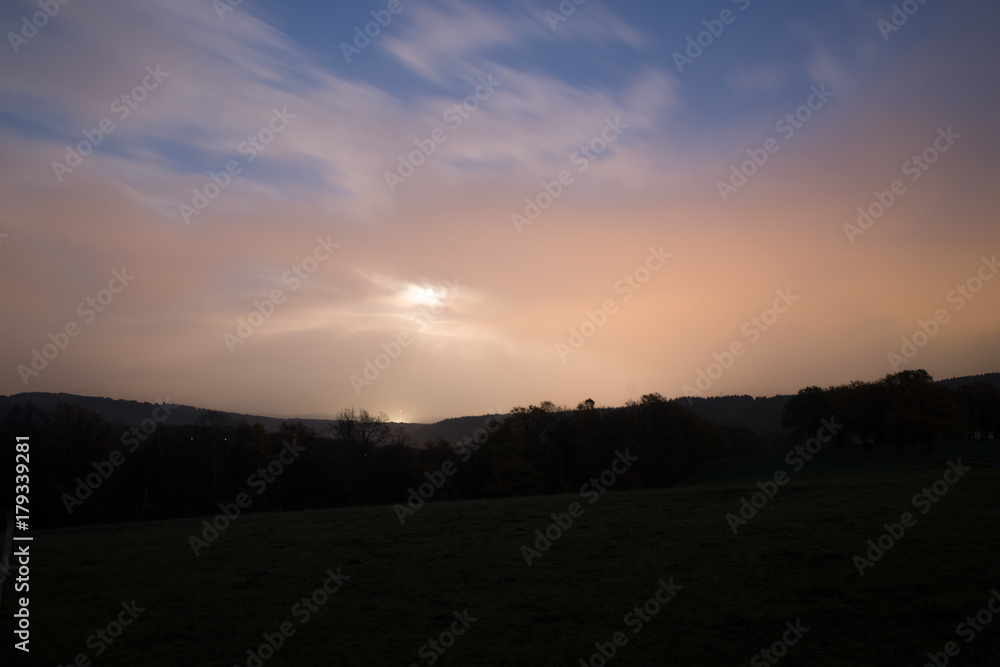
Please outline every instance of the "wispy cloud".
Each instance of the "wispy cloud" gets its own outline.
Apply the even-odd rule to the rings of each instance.
[[[221,21],[208,3],[96,1],[69,5],[19,54],[0,57],[0,234],[0,284],[11,328],[1,358],[0,391],[25,389],[14,369],[123,265],[136,270],[135,284],[31,388],[153,398],[167,385],[188,402],[273,411],[329,410],[355,396],[346,377],[384,341],[411,327],[420,307],[442,306],[404,361],[367,393],[375,401],[411,401],[430,414],[436,405],[511,404],[547,398],[575,405],[581,385],[600,387],[599,403],[620,403],[633,389],[670,392],[669,378],[687,378],[777,287],[792,283],[805,296],[785,328],[740,362],[721,390],[777,391],[775,374],[822,348],[831,357],[830,382],[872,375],[868,354],[924,313],[923,295],[942,290],[990,240],[996,200],[987,186],[998,132],[979,79],[956,48],[889,58],[867,47],[872,26],[850,13],[833,29],[761,6],[768,26],[793,26],[763,47],[720,39],[698,71],[677,77],[657,35],[691,17],[626,22],[615,6],[589,0],[552,31],[544,15],[558,3],[411,3],[372,44],[372,57],[345,68],[336,44],[328,45],[338,68],[323,60],[303,17],[278,23],[247,2]],[[842,226],[946,121],[967,135],[865,238],[862,249],[843,244]],[[675,254],[670,269],[642,288],[566,368],[552,346],[604,300],[653,243]],[[839,96],[775,154],[731,204],[720,203],[715,183],[774,131],[774,121],[803,103],[811,82],[829,82]],[[283,281],[281,276],[328,236],[342,245],[233,356],[221,337]],[[566,168],[575,180],[524,235],[515,233],[509,217]],[[982,353],[997,326],[993,315],[970,316],[947,331],[963,360]],[[116,128],[60,183],[51,165],[108,117]],[[384,175],[438,128],[448,135],[401,186],[390,192]],[[188,225],[178,211],[233,160],[241,170]],[[597,138],[610,118],[628,127],[583,173],[569,157]],[[501,84],[457,128],[445,121],[445,111],[468,98],[486,75]],[[123,119],[111,106],[142,83],[149,65],[170,75]],[[263,377],[280,373],[285,385],[300,387],[280,406],[261,387]],[[240,147],[252,137],[268,141],[252,160]],[[22,2],[3,11],[10,24],[35,5]],[[276,109],[291,116],[286,129],[268,129]],[[465,288],[459,297],[445,297],[445,280],[457,280]],[[954,17],[935,43],[955,44]],[[529,387],[539,367],[553,371]],[[964,235],[943,235],[942,220]],[[489,379],[469,389],[469,374]]]

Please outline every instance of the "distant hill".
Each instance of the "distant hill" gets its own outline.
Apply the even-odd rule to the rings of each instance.
[[[700,398],[696,397],[673,399],[702,417],[726,426],[741,426],[749,428],[766,437],[767,434],[782,433],[781,418],[782,409],[791,395],[778,395],[768,398],[743,395]],[[939,380],[935,383],[953,389],[979,381],[988,381],[1000,388],[1000,373],[980,374]]]
[[[467,436],[472,437],[476,429],[483,428],[489,418],[501,418],[505,415],[482,415],[451,418],[432,424],[424,425],[416,430],[411,434],[415,444],[432,444],[444,439],[451,443],[460,441]]]
[[[156,404],[129,400],[82,396],[64,393],[25,392],[8,396],[0,396],[0,417],[4,416],[16,404],[31,404],[44,411],[51,411],[60,403],[75,405],[97,413],[114,426],[127,427],[141,422],[151,416]],[[325,419],[319,416],[279,417],[223,412],[233,423],[259,423],[269,432],[276,432],[282,422],[301,423],[306,425],[317,433],[325,433],[334,421],[332,414]],[[178,404],[174,409],[168,423],[179,425],[194,424],[211,410]],[[404,429],[408,435],[427,425],[403,423]]]
[[[977,375],[966,376],[942,380],[938,380],[936,383],[947,387],[950,389],[956,389],[961,386],[968,384],[972,384],[979,381],[983,381],[988,382],[1000,389],[1000,373],[989,373]]]
[[[65,393],[26,392],[7,396],[0,397],[0,414],[4,415],[16,404],[31,404],[42,411],[51,411],[61,402],[81,407],[99,414],[111,424],[119,426],[129,426],[149,417],[157,404],[136,401],[86,396]],[[176,406],[169,422],[176,424],[188,424],[196,422],[207,410],[186,406]]]
[[[699,416],[723,426],[742,427],[748,428],[760,435],[770,452],[784,451],[788,443],[788,436],[781,424],[782,409],[790,396],[782,395],[767,398],[742,395],[702,398],[696,397],[672,399],[673,401],[689,409]]]
[[[767,398],[742,395],[703,398],[697,397],[673,399],[679,404],[688,408],[700,416],[725,426],[740,426],[749,428],[760,433],[784,430],[781,425],[781,412],[790,395],[779,395]]]
[[[784,430],[780,424],[782,408],[791,395],[778,395],[770,397],[741,396],[697,397],[671,399],[702,417],[724,426],[747,427],[760,434],[770,443],[784,439]],[[32,403],[40,409],[49,411],[61,402],[77,405],[97,413],[113,425],[123,427],[139,423],[150,416],[156,406],[152,403],[100,397],[90,397],[64,393],[26,392],[7,396],[0,396],[0,418],[16,403]],[[403,423],[404,430],[416,444],[434,443],[441,439],[456,442],[482,428],[490,415],[449,418],[433,424]],[[228,412],[224,414],[234,423],[261,423],[268,432],[276,432],[282,422],[303,423],[322,435],[334,421],[333,415],[307,415],[284,417],[253,415]],[[953,389],[979,381],[989,382],[1000,388],[1000,373],[983,374],[938,380],[937,384]],[[192,424],[202,418],[209,410],[185,405],[175,407],[170,424]],[[504,415],[491,415],[498,418]]]

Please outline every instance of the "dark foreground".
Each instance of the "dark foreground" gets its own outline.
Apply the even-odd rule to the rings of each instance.
[[[949,665],[993,665],[1000,655],[1000,618],[985,609],[1000,584],[1000,468],[974,468],[953,484],[933,486],[949,466],[929,461],[924,469],[863,472],[816,477],[795,476],[734,535],[726,518],[757,488],[752,484],[703,486],[664,490],[429,504],[401,524],[390,507],[241,516],[195,557],[188,536],[202,531],[201,519],[35,532],[31,549],[30,656],[13,650],[13,591],[8,588],[0,623],[2,665],[411,665],[581,665],[604,665],[603,649],[610,665],[921,665],[950,648]],[[880,538],[892,547],[860,575],[856,561]],[[567,529],[553,527],[553,515],[577,515]],[[535,530],[558,537],[542,552]],[[521,545],[538,549],[529,568]],[[927,486],[932,497],[912,501]],[[887,537],[885,523],[900,537]]]

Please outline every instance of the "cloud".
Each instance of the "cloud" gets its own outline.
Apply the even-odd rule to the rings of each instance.
[[[0,280],[11,328],[1,358],[3,391],[25,390],[14,369],[76,314],[77,304],[106,286],[111,270],[134,267],[135,280],[29,388],[151,399],[170,390],[175,401],[270,412],[332,411],[359,400],[347,378],[401,331],[414,331],[415,343],[361,398],[371,407],[409,406],[440,418],[479,406],[549,400],[573,404],[591,394],[600,403],[619,404],[636,391],[675,394],[785,285],[803,291],[795,311],[718,385],[719,392],[795,390],[789,383],[816,383],[812,368],[844,381],[881,371],[882,354],[942,295],[988,242],[996,200],[988,188],[996,130],[987,93],[977,86],[974,111],[961,114],[931,95],[946,81],[949,101],[969,96],[960,54],[943,48],[878,70],[838,44],[838,32],[795,32],[791,57],[735,64],[707,97],[695,77],[680,85],[669,60],[653,56],[646,36],[591,0],[552,31],[543,19],[548,5],[409,4],[372,46],[388,56],[347,71],[330,69],[292,33],[283,32],[245,3],[220,21],[209,3],[95,1],[68,5],[18,58],[0,58],[0,198],[3,204]],[[903,159],[926,146],[941,122],[953,123],[965,138],[852,248],[841,227],[898,173]],[[837,101],[819,112],[725,205],[715,183],[773,130],[774,120],[803,102],[805,77],[833,84]],[[660,243],[675,257],[564,365],[553,347],[607,298],[624,298],[613,286]],[[142,82],[148,64],[170,73],[61,184],[50,165],[112,113],[112,102]],[[996,326],[985,295],[940,338],[984,348]],[[509,219],[563,169],[574,169],[574,182],[520,235]],[[232,355],[222,337],[276,288],[288,298]],[[281,276],[311,253],[320,236],[342,247],[294,292]],[[616,118],[629,127],[584,173],[568,160]],[[393,193],[384,178],[437,129],[448,136]],[[188,225],[177,212],[231,162],[241,170]],[[251,162],[239,146],[251,137],[269,140]],[[482,75],[500,83],[488,98],[474,98]],[[276,109],[294,116],[280,133],[269,128]],[[445,115],[473,97],[457,128]],[[423,327],[414,318],[431,305],[441,311]],[[447,297],[446,279],[465,287],[458,298]]]
[[[405,26],[381,38],[379,45],[406,67],[432,82],[442,83],[494,68],[501,54],[509,54],[512,48],[525,50],[540,43],[582,42],[607,45],[621,43],[637,50],[647,43],[641,33],[620,19],[603,3],[593,1],[585,7],[580,7],[553,31],[545,16],[546,8],[530,3],[504,5],[504,12],[484,4],[472,5],[455,0],[447,0],[437,5],[416,5],[408,9]]]

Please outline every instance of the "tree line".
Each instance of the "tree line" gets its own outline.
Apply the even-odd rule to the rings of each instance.
[[[620,449],[639,459],[615,484],[614,490],[666,487],[681,482],[707,461],[766,453],[769,449],[760,433],[744,426],[720,425],[697,415],[679,400],[669,401],[654,392],[620,407],[598,407],[590,398],[571,409],[547,402],[513,409],[454,442],[444,439],[418,447],[387,417],[352,408],[342,411],[326,430],[317,431],[299,422],[284,422],[272,433],[258,423],[234,422],[225,414],[206,410],[195,423],[177,424],[157,418],[123,431],[93,411],[66,402],[44,411],[29,403],[13,405],[0,420],[4,448],[11,447],[16,435],[31,435],[31,506],[33,528],[213,515],[242,492],[254,499],[250,512],[301,510],[361,505],[405,503],[411,492],[446,468],[449,478],[434,494],[434,501],[577,492],[581,486],[608,468]],[[901,450],[928,449],[944,438],[995,437],[1000,430],[1000,390],[989,382],[976,382],[952,389],[935,383],[925,370],[900,372],[872,382],[856,382],[827,388],[805,387],[785,403],[781,417],[790,441],[801,441],[816,434],[824,418],[844,424],[835,437],[834,446],[863,449],[894,447]]]
[[[782,425],[796,438],[810,437],[819,428],[821,419],[834,417],[845,425],[835,436],[838,445],[866,450],[874,448],[894,448],[898,451],[933,451],[935,443],[948,439],[995,439],[1000,432],[1000,391],[995,384],[981,380],[965,384],[953,389],[935,382],[926,369],[900,371],[874,381],[857,381],[824,389],[814,386],[804,388],[786,402],[782,415]]]
[[[588,399],[571,410],[548,402],[514,409],[455,442],[442,439],[419,447],[408,441],[400,426],[364,410],[347,409],[340,413],[327,430],[319,432],[297,422],[283,422],[275,432],[267,432],[262,425],[231,421],[227,415],[207,410],[195,424],[171,424],[167,418],[148,431],[115,427],[95,412],[66,402],[44,411],[29,404],[15,404],[0,421],[4,447],[18,435],[32,435],[31,499],[33,528],[213,515],[243,491],[254,500],[248,511],[284,511],[405,502],[409,493],[450,460],[455,472],[435,495],[435,500],[468,499],[574,492],[613,463],[616,450],[626,449],[640,460],[615,485],[615,490],[661,487],[679,482],[708,460],[760,453],[763,445],[751,429],[719,426],[654,393],[621,407],[601,408]]]

